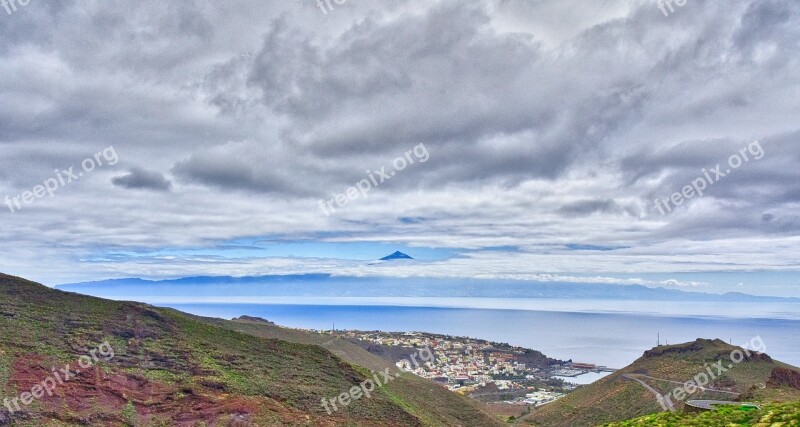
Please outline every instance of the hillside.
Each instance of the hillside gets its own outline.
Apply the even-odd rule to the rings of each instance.
[[[329,416],[321,405],[321,399],[335,397],[364,381],[379,361],[345,344],[329,343],[334,353],[308,337],[270,334],[273,326],[263,322],[234,322],[200,318],[169,309],[156,308],[138,303],[109,301],[60,291],[14,277],[0,275],[0,395],[9,406],[0,406],[0,425],[19,426],[242,426],[303,425],[324,426],[418,426],[433,425],[491,426],[499,423],[466,399],[419,379],[403,377]],[[52,386],[45,394],[40,386],[50,379]],[[67,367],[62,379],[54,368]],[[357,366],[346,360],[358,360],[368,367]]]
[[[411,374],[404,374],[388,384],[383,388],[394,401],[399,402],[422,420],[435,424],[442,420],[448,425],[463,425],[464,420],[485,420],[485,415],[477,402],[471,399],[465,399],[459,394],[448,392],[427,380]],[[298,343],[319,345],[351,364],[361,366],[378,372],[388,368],[393,372],[398,373],[396,366],[386,359],[370,353],[359,346],[345,339],[306,332],[294,329],[284,328],[261,320],[243,316],[233,321],[214,319],[206,320],[223,327],[258,336]]]
[[[800,403],[788,403],[786,404],[775,404],[765,405],[761,410],[743,411],[729,407],[719,409],[715,411],[696,414],[674,413],[661,413],[642,417],[627,421],[608,424],[604,427],[697,427],[720,426],[739,426],[790,427],[800,425]]]
[[[709,381],[704,390],[696,390],[688,399],[743,400],[758,402],[788,402],[800,400],[800,391],[794,384],[797,368],[773,360],[768,355],[752,351],[738,364],[730,364],[730,354],[738,348],[717,340],[698,340],[691,343],[657,347],[647,352],[629,366],[587,386],[582,387],[560,400],[535,410],[525,421],[531,425],[551,427],[571,427],[590,426],[624,420],[665,411],[653,391],[663,395],[671,392],[700,373],[707,372],[718,361],[724,361],[723,367],[732,366],[720,375],[713,371],[715,379]],[[683,410],[683,401],[671,396],[670,400],[677,411]]]

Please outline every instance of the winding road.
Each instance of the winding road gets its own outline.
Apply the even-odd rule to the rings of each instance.
[[[644,378],[676,384],[683,386],[685,383],[638,374],[623,374],[622,377],[629,380],[635,381],[644,387],[656,396],[656,399],[664,411],[676,412],[676,408],[671,399],[664,395],[641,379]],[[737,397],[741,394],[739,393],[708,388],[697,385],[693,386],[699,390],[727,394]],[[696,402],[710,402],[713,404],[722,401],[703,401],[697,400]]]
[[[635,377],[631,374],[623,374],[622,377],[629,380],[636,381],[655,395],[658,402],[661,406],[664,411],[675,412],[676,410],[673,403],[669,399],[665,399],[663,395],[657,390],[652,387],[648,384],[638,378]]]
[[[739,396],[740,393],[728,391],[709,388],[703,387],[695,384],[694,387],[701,390],[732,395],[735,396]],[[661,381],[667,382],[678,385],[682,386],[686,383],[681,383],[681,382],[652,377],[646,375],[636,374],[629,374],[632,376],[651,379]]]

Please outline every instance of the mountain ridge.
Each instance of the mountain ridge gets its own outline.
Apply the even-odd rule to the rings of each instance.
[[[137,278],[126,278],[70,283],[55,285],[56,289],[77,291],[93,287],[184,285],[200,285],[217,284],[234,285],[315,284],[321,292],[325,292],[327,286],[355,287],[360,296],[371,296],[370,293],[379,293],[376,287],[385,286],[387,290],[378,296],[419,296],[403,290],[412,286],[395,286],[407,284],[426,285],[431,289],[427,296],[539,298],[614,299],[721,301],[800,302],[800,298],[755,295],[733,292],[717,294],[639,285],[601,284],[587,284],[567,282],[542,282],[511,280],[431,278],[396,278],[380,276],[360,277],[318,273],[310,274],[243,276],[197,276],[152,280]],[[341,294],[338,287],[330,295]],[[292,296],[291,291],[281,296]],[[466,290],[465,284],[473,285]]]

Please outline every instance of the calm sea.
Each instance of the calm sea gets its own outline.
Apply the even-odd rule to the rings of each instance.
[[[587,301],[472,299],[458,303],[446,298],[440,300],[438,308],[433,302],[414,305],[412,301],[394,301],[390,298],[373,301],[334,298],[312,304],[302,297],[280,298],[280,303],[230,303],[166,301],[160,298],[144,298],[135,299],[203,316],[230,318],[246,315],[262,317],[284,326],[328,330],[335,324],[336,329],[399,331],[421,331],[479,338],[536,349],[551,357],[619,368],[631,363],[645,351],[655,346],[659,335],[662,344],[692,341],[698,338],[717,338],[741,346],[757,336],[761,337],[771,357],[800,367],[800,304],[771,304],[600,300]]]

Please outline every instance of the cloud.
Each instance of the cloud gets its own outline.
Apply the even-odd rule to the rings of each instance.
[[[112,178],[112,183],[117,186],[128,189],[147,189],[159,191],[170,191],[172,187],[172,182],[165,178],[162,173],[148,171],[144,169],[136,167],[131,169],[127,175],[120,176]]]
[[[584,200],[575,202],[565,205],[559,209],[559,212],[567,216],[579,217],[591,215],[595,213],[609,213],[622,214],[626,213],[632,216],[636,216],[638,215],[635,209],[631,207],[627,208],[620,206],[616,201],[609,199],[602,200]]]
[[[697,287],[707,285],[707,283],[694,281],[682,281],[674,279],[670,279],[656,283],[666,286],[683,287]]]
[[[19,246],[3,256],[9,272],[36,278],[95,273],[180,274],[193,269],[229,274],[263,265],[261,260],[195,263],[190,257],[171,259],[171,267],[158,263],[97,264],[86,261],[98,251],[212,246],[249,237],[282,241],[322,239],[345,242],[379,242],[491,252],[498,247],[519,247],[520,256],[473,258],[474,265],[448,264],[471,274],[557,274],[568,276],[683,272],[784,270],[800,261],[792,246],[800,226],[800,148],[799,114],[800,3],[789,0],[693,0],[666,19],[651,1],[398,0],[348,2],[325,15],[311,2],[236,0],[228,2],[191,1],[172,4],[145,0],[133,3],[31,4],[0,26],[0,97],[15,108],[0,111],[1,191],[15,196],[113,143],[127,164],[144,166],[124,172],[102,169],[16,215],[0,215],[0,237]],[[414,166],[327,218],[318,206],[320,199],[329,199],[422,142],[430,152],[430,161]],[[652,201],[665,198],[757,139],[764,145],[765,158],[747,163],[697,197],[661,217]],[[626,248],[622,250],[551,252],[564,246]],[[123,189],[142,189],[134,200]],[[39,266],[44,258],[50,267],[46,273]]]

